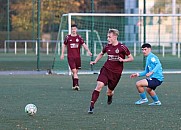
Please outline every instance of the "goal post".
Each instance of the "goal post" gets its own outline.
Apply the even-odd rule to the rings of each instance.
[[[156,52],[162,51],[162,47],[164,47],[164,51],[166,47],[171,55],[177,54],[177,50],[178,45],[175,44],[180,43],[180,32],[181,28],[179,20],[181,16],[181,14],[130,14],[94,13],[70,13],[66,14],[63,14],[60,20],[60,24],[57,39],[56,49],[52,67],[53,71],[59,74],[70,74],[70,72],[66,56],[66,51],[64,60],[60,60],[61,49],[63,42],[65,36],[71,33],[71,24],[78,24],[78,32],[83,38],[85,42],[93,53],[93,57],[89,57],[84,49],[81,49],[81,54],[82,68],[78,73],[97,73],[100,69],[105,61],[107,57],[105,56],[95,65],[93,67],[89,64],[91,60],[95,59],[97,55],[102,49],[102,48],[107,42],[107,32],[109,28],[115,28],[119,30],[120,34],[118,38],[119,41],[127,45],[131,52],[134,56],[138,56],[139,61],[131,63],[126,64],[125,70],[139,70],[143,69],[141,63],[143,62],[139,55],[141,51],[140,47],[143,43],[145,37],[147,42],[156,47]],[[144,22],[143,18],[146,18],[146,23],[142,23]],[[145,28],[146,32],[143,32]]]

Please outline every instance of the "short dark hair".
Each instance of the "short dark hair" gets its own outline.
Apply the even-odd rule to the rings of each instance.
[[[71,27],[77,27],[77,25],[76,24],[72,24]]]
[[[148,47],[146,48],[151,48],[151,45],[148,43],[146,43],[142,45],[142,48]]]

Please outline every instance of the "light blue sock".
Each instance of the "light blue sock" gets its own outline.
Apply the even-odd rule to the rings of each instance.
[[[142,93],[140,93],[140,97],[143,99],[147,98],[146,97],[146,93],[144,92]]]
[[[156,95],[150,97],[154,100],[152,101],[156,102],[159,101],[158,96]]]

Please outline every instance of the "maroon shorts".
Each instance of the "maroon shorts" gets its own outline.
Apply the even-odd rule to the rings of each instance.
[[[68,63],[71,69],[71,70],[76,68],[77,69],[81,69],[81,58],[68,58]]]
[[[104,85],[108,85],[108,87],[110,90],[114,90],[119,81],[121,77],[121,74],[112,72],[104,67],[102,67],[100,71],[100,73],[97,79],[97,81],[100,81],[104,83]]]

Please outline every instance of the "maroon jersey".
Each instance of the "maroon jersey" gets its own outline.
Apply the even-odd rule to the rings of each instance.
[[[81,46],[84,42],[83,38],[79,35],[75,36],[67,35],[64,40],[64,43],[67,47],[67,54],[68,56],[66,57],[71,58],[69,57],[79,58],[80,56],[80,48]]]
[[[126,56],[130,55],[130,51],[129,50],[124,44],[120,43],[117,44],[119,45],[113,46],[112,44],[108,44],[104,47],[102,51],[103,53],[107,53],[108,57],[106,63],[105,61],[104,67],[111,71],[115,73],[120,73],[121,75],[123,68],[123,62],[121,62],[119,61],[119,57],[123,58],[124,60]]]

